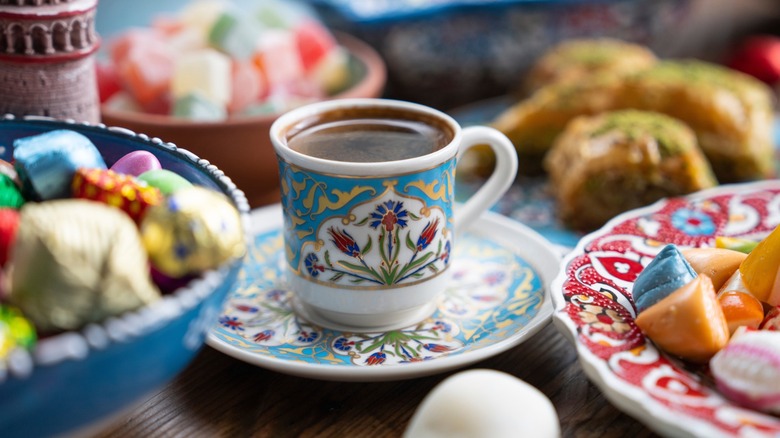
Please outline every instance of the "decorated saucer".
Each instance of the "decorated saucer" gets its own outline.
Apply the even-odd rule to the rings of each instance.
[[[252,213],[254,243],[219,319],[207,337],[208,345],[230,356],[261,367],[288,374],[318,379],[348,381],[381,381],[405,379],[438,373],[465,366],[498,354],[523,342],[541,329],[550,319],[552,312],[548,286],[560,267],[560,255],[543,237],[521,224],[494,213],[486,213],[459,239],[453,255],[453,283],[444,292],[432,316],[415,325],[388,332],[358,333],[320,328],[295,311],[294,296],[284,282],[281,233],[282,217],[281,208],[276,205],[256,210]]]

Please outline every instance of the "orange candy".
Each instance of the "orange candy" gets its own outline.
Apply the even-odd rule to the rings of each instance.
[[[723,311],[718,303],[711,279],[705,275],[699,275],[694,280],[683,286],[639,314],[635,321],[637,325],[660,349],[693,362],[704,363],[728,343],[730,335],[729,328]]]
[[[697,273],[708,275],[712,281],[715,290],[720,290],[738,268],[747,256],[745,253],[728,249],[718,248],[688,248],[681,251],[683,255]]]
[[[733,335],[736,330],[741,326],[745,326],[753,329],[757,329],[764,319],[764,312],[762,303],[750,294],[744,292],[733,290],[728,290],[718,294],[718,301],[722,309],[729,328],[729,332]]]

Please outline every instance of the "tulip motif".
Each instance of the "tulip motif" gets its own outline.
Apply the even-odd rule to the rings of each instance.
[[[427,248],[434,239],[438,230],[439,220],[437,217],[434,221],[428,223],[423,230],[420,235],[417,241],[416,247],[418,252],[422,251]]]
[[[341,251],[349,256],[357,258],[360,257],[361,252],[359,247],[352,236],[344,230],[339,231],[332,227],[328,229],[328,231],[332,238],[331,240],[337,247]]]
[[[270,329],[268,329],[261,332],[260,332],[254,336],[254,341],[258,343],[269,340],[269,339],[273,337],[275,333],[275,331]]]
[[[431,216],[430,209],[417,212],[409,210],[402,201],[390,199],[379,203],[362,218],[353,218],[343,224],[353,223],[347,229],[339,224],[325,227],[327,239],[333,244],[326,246],[323,252],[311,252],[304,255],[301,270],[313,279],[352,286],[360,286],[367,283],[378,285],[394,285],[410,280],[415,281],[438,273],[449,264],[451,245],[443,236],[441,216]],[[421,228],[412,226],[416,221],[419,225],[426,224]],[[367,227],[369,231],[363,231],[358,227]]]
[[[386,355],[383,350],[372,354],[367,358],[365,362],[366,364],[371,366],[380,365],[385,362],[386,358]]]

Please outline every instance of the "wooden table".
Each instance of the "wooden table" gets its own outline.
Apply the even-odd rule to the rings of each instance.
[[[350,436],[398,437],[402,435],[417,406],[436,384],[457,371],[404,381],[376,383],[351,383],[320,381],[284,375],[250,365],[205,346],[189,367],[170,384],[123,419],[101,433],[100,437],[141,436],[186,436],[233,437],[240,436],[279,437]],[[551,399],[557,409],[563,437],[647,437],[655,435],[639,422],[617,410],[586,377],[579,364],[574,347],[550,323],[535,336],[515,348],[469,367],[494,369],[509,373],[537,387]]]

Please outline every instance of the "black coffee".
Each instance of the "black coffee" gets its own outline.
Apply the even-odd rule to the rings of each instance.
[[[302,121],[289,129],[286,135],[289,148],[310,156],[331,160],[351,162],[381,162],[407,159],[429,154],[444,147],[452,140],[453,134],[449,126],[437,118],[423,114],[410,111],[381,108],[350,108],[325,113]]]

